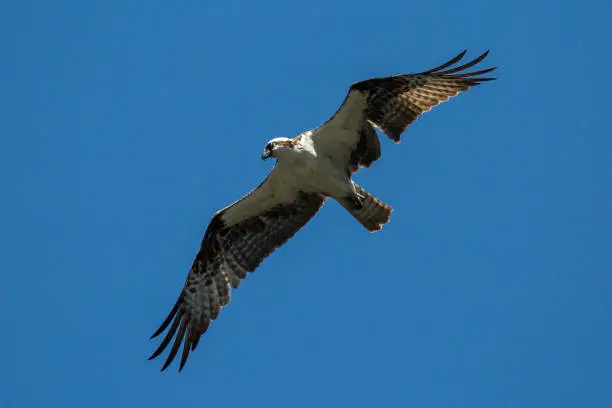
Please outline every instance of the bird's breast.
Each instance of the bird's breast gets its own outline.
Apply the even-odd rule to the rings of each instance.
[[[336,169],[332,160],[324,156],[317,156],[313,154],[302,154],[290,163],[285,163],[285,170],[292,179],[298,188],[304,191],[323,193],[329,195],[334,196],[338,194],[341,196],[345,195],[346,185],[345,175],[342,170]]]

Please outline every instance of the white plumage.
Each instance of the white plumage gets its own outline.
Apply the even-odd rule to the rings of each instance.
[[[381,156],[379,137],[373,129],[377,128],[397,143],[405,129],[424,112],[473,86],[492,79],[478,76],[496,69],[495,67],[473,72],[463,72],[484,59],[489,51],[463,65],[448,69],[465,55],[466,50],[453,59],[435,68],[419,73],[376,78],[355,83],[351,86],[342,106],[327,122],[294,138],[274,138],[266,146],[262,158],[276,158],[276,164],[264,181],[256,188],[241,199],[216,213],[209,224],[182,291],[173,309],[152,337],[156,337],[169,327],[168,332],[150,359],[154,358],[163,352],[174,338],[173,344],[162,370],[166,369],[183,345],[179,372],[183,367],[190,353],[195,349],[202,335],[230,299],[230,292],[271,253],[286,242],[317,213],[327,198],[335,199],[359,222],[370,232],[379,231],[389,220],[392,208],[377,199],[352,180],[352,174],[362,167],[368,167]]]

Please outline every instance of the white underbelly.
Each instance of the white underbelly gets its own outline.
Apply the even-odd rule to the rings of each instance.
[[[334,198],[340,198],[345,197],[353,191],[352,183],[341,169],[335,169],[331,164],[323,161],[318,161],[314,163],[303,163],[295,162],[286,169],[292,176],[299,189],[306,192],[315,192],[325,194]]]

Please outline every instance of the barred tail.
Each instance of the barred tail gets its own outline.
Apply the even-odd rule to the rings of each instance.
[[[377,199],[358,185],[354,183],[358,198],[353,197],[342,200],[339,200],[340,204],[352,214],[355,219],[361,223],[368,231],[373,232],[380,230],[384,224],[388,222],[392,211],[392,207],[383,203]]]

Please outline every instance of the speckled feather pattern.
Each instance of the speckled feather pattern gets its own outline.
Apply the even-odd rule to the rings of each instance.
[[[377,128],[395,142],[399,142],[401,134],[423,113],[478,84],[495,79],[479,76],[497,69],[495,67],[469,72],[465,71],[478,64],[488,55],[488,51],[466,64],[451,68],[465,56],[465,50],[454,58],[439,66],[423,72],[369,79],[352,84],[343,103],[335,114],[313,132],[319,140],[320,147],[333,157],[347,157],[347,173],[351,174],[363,167],[368,167],[381,157],[380,141],[374,129]],[[347,136],[346,129],[352,129],[352,133]]]
[[[456,57],[440,66],[421,73],[401,75],[366,80],[352,84],[350,92],[355,90],[367,93],[367,106],[365,114],[367,120],[373,124],[394,141],[399,143],[401,134],[423,113],[428,111],[433,107],[484,81],[494,80],[478,76],[493,71],[496,67],[470,72],[462,72],[480,62],[488,55],[488,51],[471,61],[455,68],[444,70],[462,59],[466,52],[464,51]]]
[[[295,201],[291,204],[278,206],[226,229],[223,223],[223,213],[217,214],[207,229],[200,249],[193,263],[183,290],[174,308],[160,327],[152,337],[159,335],[172,323],[164,339],[150,359],[154,358],[163,352],[174,337],[174,342],[162,370],[166,369],[176,356],[183,342],[183,349],[179,370],[183,368],[190,351],[194,350],[202,334],[206,332],[212,320],[216,319],[222,307],[228,304],[230,297],[230,287],[236,288],[249,272],[253,272],[265,258],[289,239],[311,219],[323,205],[325,198],[318,194],[299,193]]]
[[[359,209],[354,209],[343,205],[368,231],[373,232],[380,230],[383,225],[389,222],[392,209],[392,207],[382,202],[375,197],[360,186],[355,183],[354,184],[357,194],[361,197],[363,206]]]
[[[182,291],[172,310],[152,338],[169,329],[150,359],[157,357],[173,342],[162,370],[168,367],[182,348],[179,371],[184,367],[190,352],[194,349],[212,321],[217,318],[222,308],[229,303],[231,289],[236,288],[249,272],[253,272],[266,257],[288,240],[316,214],[326,200],[321,194],[308,194],[296,191],[295,200],[291,189],[288,197],[279,198],[277,189],[271,202],[265,187],[270,185],[266,180],[256,189],[214,216],[207,229]],[[464,72],[480,62],[488,55],[488,51],[464,65],[450,68],[464,57],[465,50],[453,59],[435,68],[419,73],[376,78],[352,84],[341,108],[324,124],[293,139],[280,142],[292,148],[300,143],[301,138],[315,138],[318,153],[338,161],[340,169],[345,169],[348,178],[361,167],[368,167],[381,157],[381,144],[375,128],[379,129],[395,142],[399,142],[401,134],[423,113],[471,87],[493,79],[479,76],[492,71],[497,67],[470,72]],[[392,209],[356,184],[355,189],[361,198],[363,206],[357,209],[347,203],[341,203],[364,227],[373,232],[381,229],[389,220]]]

